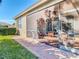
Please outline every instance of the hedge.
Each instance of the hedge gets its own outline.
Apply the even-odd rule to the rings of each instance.
[[[16,28],[0,28],[0,35],[15,35],[16,31]]]

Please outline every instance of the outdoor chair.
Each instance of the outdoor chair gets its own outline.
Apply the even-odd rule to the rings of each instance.
[[[43,42],[45,43],[45,44],[56,47],[59,45],[59,41],[58,41],[56,36],[55,36],[53,32],[48,32],[48,35],[44,37],[44,40],[47,40]]]
[[[75,48],[79,48],[79,38],[76,37],[74,41],[73,47]]]

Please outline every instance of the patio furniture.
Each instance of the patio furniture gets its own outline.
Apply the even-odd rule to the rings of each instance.
[[[44,37],[44,40],[46,40],[44,43],[51,46],[58,47],[59,43],[59,40],[58,42],[57,37],[55,37],[53,32],[48,32],[48,35]]]
[[[74,41],[73,47],[75,48],[79,48],[79,38],[77,36]]]
[[[75,38],[74,40],[70,40],[70,39],[66,42],[68,42],[67,45],[68,47],[77,48],[79,49],[79,38]]]

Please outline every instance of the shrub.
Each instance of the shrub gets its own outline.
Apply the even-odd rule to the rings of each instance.
[[[15,35],[16,31],[16,28],[0,28],[0,35]]]

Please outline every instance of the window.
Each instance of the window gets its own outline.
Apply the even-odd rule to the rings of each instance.
[[[22,19],[20,17],[18,20],[18,28],[21,29],[22,27]]]

